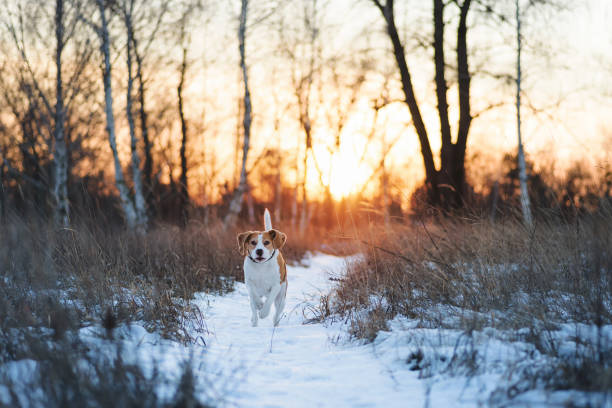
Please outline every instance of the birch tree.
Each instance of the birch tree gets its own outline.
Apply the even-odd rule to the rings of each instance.
[[[521,13],[519,0],[515,0],[516,36],[516,110],[517,128],[518,150],[517,159],[518,163],[521,207],[524,222],[528,227],[532,227],[533,223],[531,208],[531,204],[528,191],[528,180],[524,150],[521,132],[521,81],[522,77],[521,66],[521,53],[522,49],[521,26]]]
[[[55,9],[55,28],[56,50],[55,62],[56,68],[56,93],[55,116],[54,145],[54,176],[53,193],[55,209],[55,220],[57,224],[67,227],[69,224],[68,181],[68,157],[65,136],[65,111],[63,95],[62,66],[62,54],[65,44],[65,23],[64,0],[56,0]]]
[[[108,8],[105,0],[95,0],[95,4],[99,13],[100,23],[96,24],[90,20],[84,19],[92,28],[97,35],[100,42],[100,51],[102,59],[102,71],[104,92],[106,124],[106,129],[109,145],[112,151],[115,174],[115,184],[118,191],[122,212],[129,229],[134,229],[138,231],[143,231],[146,227],[143,223],[144,220],[139,219],[135,206],[130,194],[130,190],[126,182],[119,157],[117,146],[115,120],[113,108],[112,79],[111,46],[109,26],[109,20],[110,16],[106,13]]]
[[[240,169],[240,175],[237,187],[235,188],[231,198],[228,211],[223,221],[225,227],[228,228],[234,225],[241,210],[245,194],[248,190],[248,176],[247,163],[251,140],[252,110],[253,112],[251,95],[249,84],[246,41],[249,30],[263,22],[276,12],[282,2],[281,0],[274,0],[256,3],[258,7],[255,11],[250,9],[251,3],[247,0],[241,0],[240,9],[238,31],[239,64],[242,80],[244,93],[242,100],[242,131],[243,135],[242,152],[242,157]],[[248,16],[252,14],[250,18]]]
[[[244,97],[243,102],[244,106],[243,117],[243,139],[242,160],[239,183],[235,190],[229,206],[229,210],[224,220],[224,224],[226,228],[234,225],[241,209],[245,193],[247,189],[247,171],[246,167],[250,145],[250,137],[252,118],[251,96],[249,86],[246,53],[247,15],[248,17],[249,0],[241,0],[241,8],[239,20],[238,34],[240,61],[240,67],[244,88]]]
[[[126,65],[128,75],[127,79],[126,100],[126,113],[130,137],[131,157],[131,165],[133,184],[133,198],[134,208],[136,215],[136,223],[139,228],[145,229],[148,222],[146,203],[143,195],[142,176],[140,168],[140,158],[138,150],[138,140],[135,129],[135,124],[133,110],[133,87],[134,83],[133,72],[133,60],[134,28],[133,22],[134,6],[134,0],[126,0],[120,5],[126,32]]]

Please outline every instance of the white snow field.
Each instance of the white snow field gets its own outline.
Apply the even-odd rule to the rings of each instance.
[[[334,283],[328,277],[342,275],[347,259],[318,254],[306,258],[301,266],[288,266],[288,292],[285,314],[277,328],[273,327],[271,317],[259,321],[259,327],[251,327],[248,295],[244,283],[236,283],[234,291],[225,295],[197,294],[194,301],[203,314],[206,330],[197,322],[187,323],[192,337],[200,339],[194,344],[186,346],[174,341],[162,339],[158,333],[149,333],[137,322],[117,328],[113,337],[121,340],[124,359],[150,369],[154,364],[172,382],[161,384],[157,392],[166,401],[172,398],[185,361],[190,360],[195,374],[197,396],[214,406],[249,407],[457,407],[501,406],[508,407],[588,406],[598,407],[612,406],[612,401],[604,395],[572,391],[548,392],[529,383],[524,374],[537,367],[546,367],[547,361],[531,343],[520,341],[520,335],[487,328],[469,335],[457,330],[421,327],[418,321],[398,317],[389,323],[390,331],[380,333],[373,343],[366,344],[348,339],[346,322],[311,323],[321,295],[329,293]],[[38,364],[31,360],[22,360],[0,367],[0,371],[25,385]],[[82,329],[79,337],[101,352],[111,347],[99,325]],[[572,352],[571,340],[595,334],[592,327],[568,324],[553,334],[568,340],[568,354]],[[0,386],[0,407],[8,401],[8,390]],[[606,340],[612,342],[612,327],[605,326]],[[24,388],[23,393],[33,392]]]
[[[506,333],[488,329],[468,337],[459,330],[419,328],[419,321],[399,317],[390,322],[391,332],[381,332],[371,345],[349,340],[344,322],[311,323],[321,295],[329,293],[335,283],[328,278],[342,275],[348,259],[318,254],[305,259],[301,266],[288,266],[289,283],[285,315],[277,328],[273,327],[271,317],[260,321],[258,327],[251,327],[248,294],[245,284],[236,283],[235,291],[223,296],[197,295],[195,302],[204,313],[209,333],[206,337],[206,360],[220,378],[228,378],[219,394],[230,405],[243,407],[429,407],[525,406],[534,407],[564,406],[569,402],[580,405],[604,406],[610,403],[605,397],[570,391],[550,393],[541,390],[525,392],[525,382],[520,376],[536,364],[546,364],[532,344],[508,339]],[[479,370],[469,371],[469,362],[458,360],[474,358]],[[422,360],[415,362],[412,356],[420,350],[423,354]],[[576,335],[576,327],[570,325],[568,336]]]

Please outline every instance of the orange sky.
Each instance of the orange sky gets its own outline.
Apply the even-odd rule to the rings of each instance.
[[[609,79],[612,72],[612,2],[605,0],[574,2],[571,10],[558,12],[535,12],[526,18],[524,30],[527,46],[543,43],[548,55],[526,49],[524,54],[525,98],[523,130],[526,150],[535,161],[543,155],[562,164],[575,160],[587,160],[591,166],[610,157],[612,127],[608,124],[612,105],[612,90]],[[326,124],[324,112],[315,112],[314,149],[324,182],[330,184],[335,198],[358,191],[377,165],[385,144],[394,143],[386,165],[404,184],[396,187],[410,192],[423,178],[418,144],[407,109],[400,103],[386,108],[379,118],[375,140],[369,144],[362,160],[372,116],[368,101],[379,94],[382,76],[373,72],[368,75],[368,80],[343,132],[339,151],[331,155],[329,148],[333,143],[333,136]],[[220,179],[233,177],[235,166],[234,156],[237,100],[242,92],[238,67],[234,15],[226,9],[219,9],[207,25],[199,25],[194,32],[193,65],[187,98],[191,120],[200,120],[204,111],[208,130],[193,137],[192,155],[209,160],[214,159]],[[251,162],[267,147],[280,147],[289,161],[295,164],[296,154],[303,155],[303,135],[296,118],[295,103],[288,73],[289,64],[274,54],[277,36],[272,23],[251,27],[246,44],[254,111]],[[506,103],[473,120],[468,150],[490,160],[491,172],[495,173],[501,154],[516,148],[516,129],[513,85],[490,79],[476,72],[472,83],[472,113],[477,113],[491,104]],[[324,18],[322,53],[328,56],[367,44],[376,47],[374,72],[396,72],[393,57],[384,50],[388,45],[379,12],[366,1],[356,2],[339,0],[331,3]],[[488,48],[486,59],[480,54],[471,58],[470,67],[477,71],[485,60],[487,70],[514,74],[513,28],[483,25],[475,18],[470,36],[470,49],[481,54],[479,46]],[[434,150],[439,148],[438,123],[433,81],[433,63],[420,52],[410,52],[410,31],[402,30],[408,41],[408,59],[417,95]],[[421,24],[427,32],[430,18],[429,2],[412,2],[409,10],[397,9],[398,24]],[[311,194],[320,191],[320,178],[310,157],[308,186]],[[451,121],[456,123],[456,94],[451,82],[449,94]],[[195,170],[190,182],[197,190],[206,180],[202,169]],[[328,84],[321,84],[328,90],[323,103],[329,110],[336,98]],[[297,175],[291,166],[282,174],[286,183],[294,183]],[[393,97],[402,98],[397,81],[393,85]],[[533,115],[529,108],[530,104],[543,111]],[[274,117],[279,120],[279,131],[274,133]],[[454,35],[450,29],[447,36],[452,47]],[[167,137],[178,138],[177,127]],[[178,149],[169,156],[179,159]],[[377,187],[376,177],[370,189]]]
[[[612,102],[612,2],[608,0],[582,0],[572,2],[571,10],[556,12],[534,12],[525,18],[525,97],[523,129],[526,151],[535,161],[544,156],[558,162],[560,168],[571,161],[582,160],[592,166],[612,158],[612,128],[610,121]],[[373,65],[342,134],[340,148],[333,154],[333,134],[325,117],[338,101],[338,93],[326,79],[315,79],[323,103],[314,108],[314,150],[324,180],[336,198],[360,190],[380,161],[382,151],[392,144],[385,166],[395,177],[396,189],[406,196],[423,180],[422,167],[417,140],[406,108],[401,103],[390,105],[380,113],[373,142],[365,142],[373,121],[370,100],[379,95],[385,73],[397,74],[379,11],[367,1],[332,0],[323,15],[321,53],[326,57],[342,54],[356,57],[338,67],[344,79],[349,80],[367,45],[372,49],[369,55]],[[238,63],[236,10],[228,10],[226,3],[214,5],[206,19],[193,22],[191,60],[185,98],[191,131],[190,159],[196,164],[189,181],[192,191],[201,191],[213,172],[217,175],[215,185],[234,175],[238,99],[242,92]],[[254,112],[250,164],[268,147],[280,148],[285,159],[284,182],[293,184],[302,174],[303,134],[298,123],[288,61],[278,55],[278,33],[273,19],[250,28],[246,45]],[[470,67],[474,72],[471,94],[473,115],[491,104],[505,103],[473,120],[468,147],[468,155],[476,153],[489,162],[493,174],[503,153],[515,149],[516,131],[513,84],[487,78],[478,69],[514,74],[513,27],[482,24],[482,18],[473,13],[469,42],[471,52]],[[406,44],[407,55],[415,90],[434,150],[439,148],[438,123],[433,80],[433,63],[423,51],[413,51],[414,33],[405,27],[416,27],[421,35],[431,31],[431,2],[411,1],[404,10],[399,2],[396,17]],[[176,57],[159,64],[153,57],[149,63],[156,71],[149,86],[150,101],[162,100],[175,92],[177,82]],[[165,159],[173,161],[174,172],[179,172],[178,159],[179,128],[176,122],[159,136],[160,146],[169,146]],[[123,95],[117,90],[115,108],[122,152],[126,165],[129,146],[123,115]],[[456,123],[456,96],[452,81],[453,73],[448,69],[451,123]],[[320,191],[319,178],[310,157],[308,185],[311,194]],[[390,97],[402,98],[398,80],[392,80]],[[454,36],[452,28],[446,33],[449,44],[448,58],[453,56]],[[299,11],[291,2],[284,12],[295,13]],[[542,111],[537,114],[530,113],[529,105]],[[378,188],[376,176],[370,188]],[[202,193],[196,193],[196,200],[201,202]],[[123,60],[116,63],[120,71]],[[299,175],[294,169],[297,160]]]

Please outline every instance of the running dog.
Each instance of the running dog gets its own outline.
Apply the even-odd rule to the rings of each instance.
[[[273,320],[274,326],[278,325],[285,303],[287,288],[287,281],[286,264],[280,250],[286,242],[286,235],[278,230],[273,230],[269,211],[265,208],[264,217],[264,225],[265,231],[247,231],[237,235],[239,253],[245,257],[243,265],[246,285],[248,290],[252,314],[251,319],[252,326],[256,327],[258,323],[258,318],[267,318],[273,301],[275,305],[275,314]]]

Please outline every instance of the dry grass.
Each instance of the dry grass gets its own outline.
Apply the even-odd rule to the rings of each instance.
[[[558,357],[556,345],[550,343],[547,334],[561,323],[583,323],[599,327],[612,322],[612,213],[608,208],[595,214],[585,215],[570,221],[553,216],[540,215],[533,229],[527,229],[516,219],[507,218],[496,223],[480,218],[454,220],[447,218],[428,223],[417,221],[409,225],[396,225],[390,228],[372,227],[356,232],[355,250],[364,254],[363,260],[349,265],[347,274],[333,294],[321,307],[331,315],[339,315],[350,322],[352,336],[372,341],[379,330],[385,330],[387,321],[398,314],[419,320],[420,327],[461,329],[467,332],[492,327],[511,332],[520,328],[529,328],[529,338],[523,339],[534,343],[542,353]],[[562,363],[548,383],[551,387],[608,390],[612,389],[610,359],[612,348],[605,342],[596,341],[588,347],[591,351],[582,354],[574,361]],[[584,367],[598,375],[583,376]]]
[[[76,222],[71,229],[55,229],[44,221],[12,218],[2,226],[0,237],[0,364],[27,359],[36,361],[36,369],[29,381],[16,384],[11,376],[0,378],[0,385],[11,391],[9,404],[35,406],[150,406],[157,407],[180,406],[207,407],[198,397],[207,393],[197,389],[191,366],[185,365],[182,379],[176,385],[155,368],[149,374],[139,363],[127,363],[123,360],[119,342],[113,344],[117,351],[111,356],[103,350],[91,350],[92,344],[83,342],[77,333],[82,326],[99,325],[107,329],[104,342],[111,341],[113,329],[129,321],[137,321],[165,337],[187,343],[194,342],[199,333],[206,331],[205,319],[200,310],[190,302],[196,292],[224,293],[232,289],[234,281],[242,278],[240,257],[233,246],[234,234],[223,230],[218,223],[206,228],[194,222],[184,229],[161,225],[154,228],[145,235],[137,235],[117,227]],[[155,390],[175,386],[173,400],[161,400]]]
[[[7,406],[25,406],[54,408],[69,407],[155,407],[163,408],[178,407],[207,407],[216,406],[222,396],[217,396],[203,387],[210,385],[205,382],[196,385],[193,368],[189,359],[183,364],[181,377],[179,381],[172,380],[156,363],[129,362],[124,359],[120,342],[112,342],[103,349],[91,349],[92,345],[83,343],[76,337],[50,343],[39,339],[30,339],[33,359],[38,363],[32,374],[18,380],[13,377],[0,375],[0,384],[9,390]]]
[[[150,330],[159,330],[164,336],[186,341],[192,340],[184,325],[186,321],[204,323],[200,311],[189,302],[196,291],[221,292],[231,291],[234,279],[241,279],[240,257],[226,242],[233,242],[232,234],[223,232],[219,226],[204,228],[194,225],[183,230],[173,227],[159,226],[142,237],[119,229],[77,223],[72,229],[56,230],[41,222],[13,219],[4,225],[0,239],[0,267],[2,274],[0,281],[0,329],[4,334],[15,328],[53,328],[54,337],[61,338],[64,332],[89,324],[103,322],[113,325],[135,320],[143,321]],[[0,358],[5,358],[1,349],[8,343],[0,341]]]
[[[351,264],[347,276],[336,291],[336,312],[344,313],[360,307],[371,306],[372,299],[383,299],[387,316],[391,317],[397,314],[420,318],[426,323],[440,324],[433,315],[422,315],[423,310],[437,304],[453,306],[459,309],[488,314],[487,323],[502,328],[521,327],[534,316],[598,324],[611,321],[612,315],[603,305],[612,299],[612,215],[600,214],[583,218],[571,224],[562,223],[552,219],[539,221],[531,232],[514,219],[494,224],[482,220],[444,221],[435,225],[419,223],[386,229],[370,228],[360,247],[365,256],[364,261]],[[474,320],[459,315],[461,328],[473,328]],[[504,315],[495,315],[495,311],[509,311]]]

